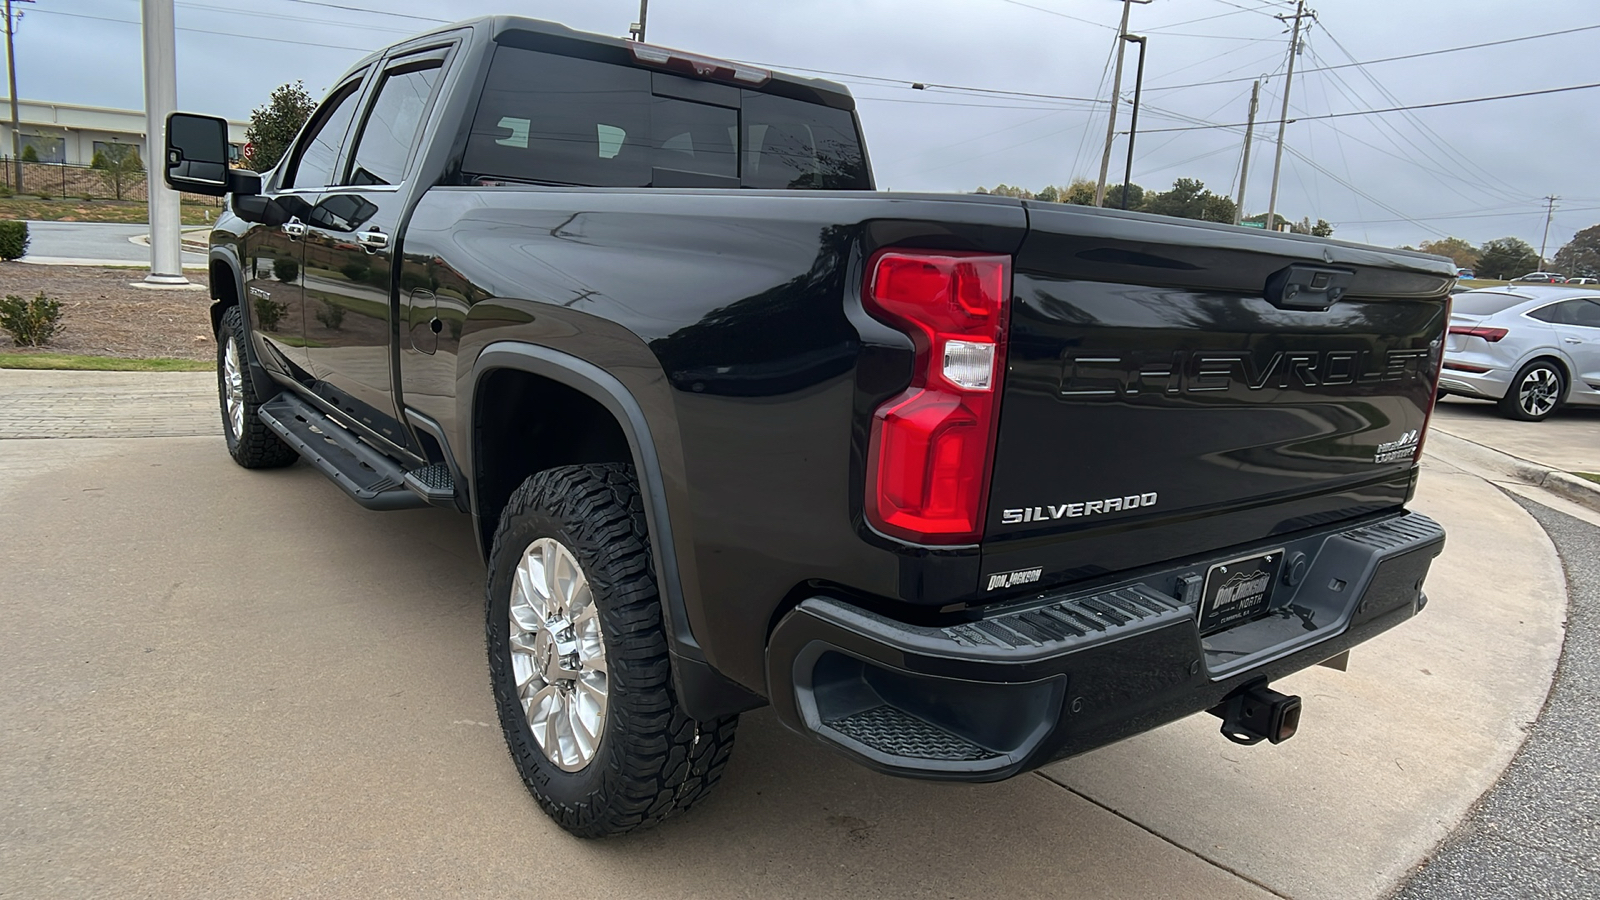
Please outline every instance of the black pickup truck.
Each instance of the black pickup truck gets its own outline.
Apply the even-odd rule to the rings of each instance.
[[[1300,703],[1268,682],[1343,653],[1422,609],[1424,576],[1444,541],[1438,525],[1408,509],[1440,367],[1453,265],[1439,257],[1183,220],[997,197],[876,193],[852,100],[843,86],[519,18],[493,17],[441,28],[367,57],[338,82],[279,165],[265,176],[229,169],[221,120],[178,113],[167,122],[167,184],[232,197],[209,240],[222,414],[228,450],[245,469],[310,462],[359,503],[383,511],[436,505],[470,514],[487,564],[486,628],[492,690],[512,758],[539,805],[572,833],[598,837],[655,823],[702,798],[726,766],[739,713],[769,703],[786,726],[884,773],[943,780],[996,781],[1205,710],[1233,741],[1280,741],[1295,732]]]

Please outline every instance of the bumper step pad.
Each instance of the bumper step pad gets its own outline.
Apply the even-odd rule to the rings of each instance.
[[[888,756],[907,759],[958,761],[978,761],[996,758],[1000,755],[892,706],[882,705],[824,723],[830,728]]]

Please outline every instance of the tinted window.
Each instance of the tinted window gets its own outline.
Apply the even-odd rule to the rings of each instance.
[[[343,140],[355,113],[357,90],[360,84],[359,79],[336,91],[323,105],[295,151],[297,157],[286,173],[282,187],[318,187],[335,183],[334,170]]]
[[[360,185],[386,185],[399,183],[403,178],[408,156],[417,139],[429,98],[440,73],[441,61],[433,60],[392,70],[385,74],[377,96],[357,141],[354,162],[348,183]]]
[[[741,107],[745,126],[743,185],[750,188],[853,190],[863,190],[869,187],[866,164],[852,114],[846,111],[745,90]]]
[[[1486,316],[1498,313],[1527,299],[1504,293],[1481,291],[1472,291],[1452,296],[1451,312],[1475,316]]]
[[[652,94],[652,74],[647,70],[500,45],[496,52],[467,145],[462,169],[471,177],[610,187],[686,184],[726,184],[768,188],[865,189],[868,185],[865,162],[851,113],[751,91],[740,92],[742,110]],[[685,179],[674,172],[708,177]],[[733,100],[733,90],[719,86]]]
[[[463,166],[469,174],[539,182],[600,186],[642,186],[651,183],[651,165],[648,148],[651,95],[648,71],[500,45],[495,54],[468,141]]]
[[[1589,299],[1569,301],[1567,305],[1571,307],[1566,314],[1566,320],[1571,324],[1594,328],[1600,328],[1600,301]]]

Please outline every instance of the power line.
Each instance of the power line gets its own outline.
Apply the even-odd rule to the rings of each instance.
[[[187,32],[274,42],[296,45],[336,49],[366,53],[374,52],[371,48],[329,44],[324,43],[221,31],[179,26],[177,30]],[[118,23],[138,26],[140,22],[108,17],[46,9],[36,9],[36,13]]]
[[[1314,72],[1355,67],[1437,55],[1540,39],[1600,29],[1600,24],[1596,24],[1525,36],[1388,57],[1311,69],[1302,70],[1302,75]],[[1144,89],[1148,92],[1249,81],[1250,77],[1223,79],[1179,85],[1152,86]]]
[[[1036,6],[1016,0],[1000,0],[1000,2],[1063,18],[1097,27],[1115,31],[1115,27],[1042,7]]]
[[[395,12],[387,9],[381,10],[345,5],[329,2],[325,0],[284,0],[290,2],[313,6],[391,17],[413,19],[441,24],[448,24],[454,20]]]
[[[1421,109],[1438,108],[1591,89],[1600,88],[1600,82],[1490,96],[1394,107],[1382,109],[1358,110],[1299,117],[1289,121],[1296,122],[1383,114]],[[1198,125],[1179,128],[1146,129],[1146,133],[1157,132],[1186,131],[1243,127],[1244,123]]]

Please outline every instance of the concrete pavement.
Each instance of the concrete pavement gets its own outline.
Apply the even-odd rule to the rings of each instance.
[[[745,716],[727,779],[701,809],[650,834],[604,843],[576,842],[550,824],[529,799],[506,759],[483,675],[480,570],[465,517],[434,510],[378,514],[362,510],[308,467],[245,473],[225,457],[209,376],[138,375],[154,394],[187,394],[146,405],[191,410],[181,427],[209,436],[112,440],[84,437],[109,410],[57,393],[52,413],[77,440],[0,440],[0,682],[13,687],[0,693],[0,896],[494,895],[559,893],[565,897],[834,896],[1383,897],[1462,817],[1507,764],[1544,700],[1560,645],[1565,596],[1551,543],[1524,510],[1473,475],[1430,459],[1416,506],[1450,529],[1450,543],[1429,578],[1430,606],[1420,618],[1355,651],[1350,673],[1313,669],[1280,683],[1307,701],[1302,734],[1281,747],[1238,748],[1218,737],[1214,720],[1202,716],[996,786],[949,786],[894,780],[862,770],[782,729],[765,710]],[[19,398],[54,391],[138,390],[137,383],[90,386],[80,373],[0,373],[0,423]]]
[[[1522,459],[1570,472],[1600,473],[1600,407],[1566,407],[1542,422],[1535,423],[1515,421],[1501,416],[1493,403],[1451,396],[1441,400],[1437,405],[1430,429],[1450,434]]]

